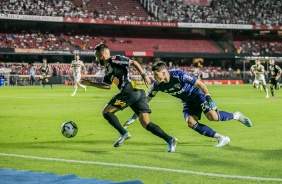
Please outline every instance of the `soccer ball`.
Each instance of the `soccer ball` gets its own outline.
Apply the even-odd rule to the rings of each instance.
[[[61,132],[65,137],[69,138],[74,137],[77,133],[78,129],[76,124],[72,121],[67,121],[69,122],[64,122],[61,127]]]

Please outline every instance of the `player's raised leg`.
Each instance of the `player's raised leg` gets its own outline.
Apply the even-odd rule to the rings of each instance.
[[[234,119],[237,120],[242,123],[246,126],[248,127],[252,127],[252,123],[250,119],[249,118],[245,116],[241,113],[237,111],[237,112],[234,113]]]

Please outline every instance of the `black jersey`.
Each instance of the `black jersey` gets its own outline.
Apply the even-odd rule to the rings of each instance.
[[[49,72],[50,67],[49,66],[47,63],[45,65],[43,62],[40,68],[41,73],[44,74],[48,74]]]
[[[274,78],[281,75],[281,68],[277,65],[271,65],[270,64],[269,69],[270,72],[271,78]]]
[[[120,90],[127,84],[132,82],[131,77],[130,77],[128,72],[128,68],[130,64],[131,60],[125,56],[115,55],[116,56],[112,56],[108,59],[105,70],[105,75],[103,81],[103,83],[110,84],[108,85],[115,84]]]

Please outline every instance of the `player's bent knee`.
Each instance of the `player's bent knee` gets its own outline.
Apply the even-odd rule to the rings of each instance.
[[[206,118],[210,121],[218,121],[218,113],[217,115],[216,111],[210,111],[210,113],[206,114]]]
[[[113,113],[111,112],[106,112],[104,113],[103,111],[103,117],[107,120],[112,117]]]
[[[139,119],[140,122],[143,128],[146,129],[147,125],[151,122],[149,121],[150,122],[143,121]]]
[[[187,122],[189,128],[193,128],[196,123],[194,122]]]

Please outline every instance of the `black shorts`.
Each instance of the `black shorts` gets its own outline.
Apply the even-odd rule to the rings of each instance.
[[[270,83],[272,85],[276,88],[274,89],[278,89],[281,87],[278,85],[278,81],[274,78],[271,78]]]
[[[47,74],[46,73],[42,73],[41,76],[42,79],[47,79]]]
[[[150,109],[148,104],[146,95],[145,91],[141,89],[142,90],[137,89],[133,89],[130,83],[128,83],[120,92],[111,99],[108,103],[109,104],[113,106],[118,108],[118,109],[122,110],[128,107],[132,107],[131,108],[138,116],[141,112],[144,113],[151,113],[151,109]]]

